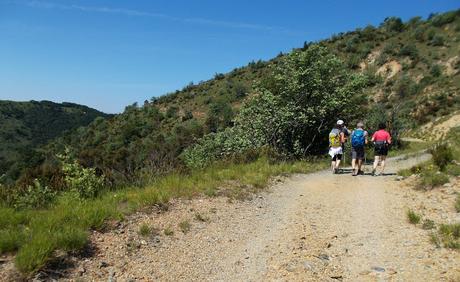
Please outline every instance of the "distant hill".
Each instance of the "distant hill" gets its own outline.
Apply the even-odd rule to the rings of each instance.
[[[66,131],[72,130],[82,126],[86,126],[98,117],[104,118],[110,116],[94,109],[84,106],[71,103],[64,103],[60,104],[47,101],[16,102],[12,101],[0,101],[0,176],[3,175],[3,180],[16,179],[24,168],[31,166],[40,161],[40,157],[36,151],[38,147],[61,135]]]
[[[253,94],[256,86],[271,84],[268,79],[276,66],[286,58],[286,54],[280,54],[269,61],[250,62],[247,66],[238,68],[226,74],[216,74],[213,79],[196,83],[191,83],[182,89],[158,98],[147,100],[140,106],[136,104],[127,107],[123,113],[111,119],[98,119],[86,127],[72,132],[47,146],[48,152],[62,151],[64,145],[70,146],[83,166],[94,167],[109,178],[112,184],[127,182],[131,184],[155,174],[177,169],[183,166],[179,156],[185,148],[193,144],[203,135],[221,131],[233,125],[233,119],[244,101]],[[363,102],[357,105],[349,105],[361,118],[366,119],[376,113],[387,115],[398,129],[405,130],[413,129],[437,117],[447,114],[460,108],[460,10],[442,14],[432,15],[426,20],[415,17],[406,22],[394,17],[388,17],[379,27],[370,26],[335,35],[328,39],[312,43],[307,42],[296,51],[305,51],[313,44],[325,47],[343,61],[351,71],[364,74],[368,79]],[[29,180],[44,174],[44,170],[53,164],[53,159],[48,158],[43,164],[27,174]],[[11,135],[15,136],[23,129],[17,125]]]

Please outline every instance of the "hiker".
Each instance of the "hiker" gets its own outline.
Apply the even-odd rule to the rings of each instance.
[[[364,174],[364,171],[362,170],[362,166],[365,155],[365,146],[368,142],[368,132],[364,130],[364,125],[361,121],[357,123],[357,128],[353,130],[351,134],[352,156],[352,176],[356,176],[359,174]]]
[[[329,134],[329,155],[330,155],[332,159],[331,166],[332,171],[335,175],[338,171],[341,159],[342,159],[343,151],[342,145],[345,141],[345,136],[343,130],[342,132],[342,127],[344,122],[341,120],[339,120]]]
[[[372,175],[377,175],[376,170],[380,162],[382,169],[380,174],[383,174],[385,167],[385,163],[386,157],[388,153],[389,146],[391,143],[391,137],[388,131],[386,131],[386,123],[380,123],[378,127],[380,129],[374,133],[371,140],[374,144],[375,157],[373,166]]]

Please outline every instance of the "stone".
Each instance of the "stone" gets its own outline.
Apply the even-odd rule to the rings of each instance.
[[[385,268],[376,266],[373,266],[375,267],[370,268],[376,272],[385,272]]]
[[[99,265],[99,268],[104,268],[109,266],[107,262],[103,261],[101,261]]]

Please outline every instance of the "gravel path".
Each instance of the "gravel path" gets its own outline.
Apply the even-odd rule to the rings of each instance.
[[[396,181],[394,175],[374,177],[368,175],[355,177],[345,174],[334,175],[324,171],[307,175],[297,175],[276,183],[266,192],[260,194],[250,201],[230,203],[226,198],[206,198],[173,202],[169,211],[161,213],[137,213],[112,231],[105,233],[93,233],[92,238],[95,254],[87,258],[75,258],[74,267],[66,271],[65,278],[69,280],[94,281],[204,281],[379,281],[457,281],[460,277],[460,252],[436,247],[429,241],[429,232],[406,222],[406,208],[420,208],[424,216],[459,221],[458,215],[453,208],[455,193],[460,191],[458,181],[450,188],[425,193],[406,187],[409,183]],[[389,173],[428,159],[429,155],[389,161]],[[136,234],[142,222],[159,229],[160,234],[146,238]],[[178,226],[180,222],[190,222],[190,232],[183,233]],[[162,231],[166,229],[175,232],[166,236]]]

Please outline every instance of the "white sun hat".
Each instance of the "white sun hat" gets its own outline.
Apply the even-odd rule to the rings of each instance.
[[[342,120],[338,120],[337,123],[337,125],[343,125],[344,123],[344,121]]]

